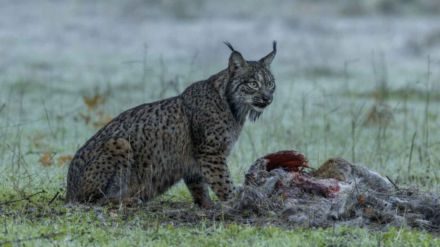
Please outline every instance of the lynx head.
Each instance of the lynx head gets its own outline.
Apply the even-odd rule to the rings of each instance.
[[[232,52],[229,59],[228,71],[229,75],[229,80],[226,89],[226,95],[227,99],[235,118],[239,121],[244,121],[248,115],[250,121],[256,121],[263,111],[272,101],[275,88],[275,81],[270,69],[270,65],[276,54],[276,40],[273,43],[273,50],[267,55],[257,61],[246,61],[239,52],[234,49],[230,43],[226,42],[225,43],[231,50]]]

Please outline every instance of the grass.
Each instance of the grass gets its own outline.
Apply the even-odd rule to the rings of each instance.
[[[375,246],[379,245],[408,246],[430,246],[439,244],[440,239],[429,233],[404,228],[375,231],[340,227],[327,229],[309,229],[282,227],[272,221],[246,224],[229,219],[197,217],[190,221],[164,213],[175,210],[183,210],[180,214],[197,215],[204,211],[192,207],[190,195],[181,183],[152,203],[162,205],[162,210],[139,208],[128,212],[124,209],[79,207],[67,207],[63,202],[67,162],[60,158],[71,155],[92,134],[99,128],[99,119],[103,116],[113,116],[130,105],[143,102],[142,96],[149,94],[152,99],[175,93],[175,86],[170,86],[161,81],[148,81],[146,85],[133,83],[126,87],[116,84],[81,84],[73,92],[68,84],[62,85],[43,84],[39,81],[26,83],[20,79],[3,87],[5,100],[1,113],[0,135],[5,141],[0,144],[1,173],[0,202],[1,225],[0,244],[11,245],[29,244],[34,245],[84,245],[92,243],[103,245],[124,245],[191,246],[195,244],[202,246],[245,246],[292,245],[311,246],[344,245]],[[423,132],[427,127],[432,134],[439,128],[435,123],[435,112],[429,112],[429,118],[423,121],[424,108],[423,91],[417,95],[421,98],[406,97],[407,110],[400,109],[401,105],[397,105],[392,111],[393,117],[390,122],[364,125],[370,105],[374,105],[374,87],[372,94],[359,91],[344,93],[342,98],[332,89],[309,90],[298,81],[294,88],[302,98],[286,94],[293,90],[288,78],[278,75],[279,81],[276,99],[260,121],[246,126],[228,162],[236,183],[242,183],[244,173],[253,160],[267,153],[283,149],[295,149],[305,153],[315,167],[334,156],[347,157],[388,175],[399,184],[412,184],[424,189],[438,191],[439,178],[438,167],[440,145],[435,138],[431,138],[430,145],[426,146]],[[146,92],[138,89],[160,83],[161,90]],[[387,92],[387,103],[392,105],[395,92]],[[428,104],[437,104],[435,93]],[[179,88],[184,88],[186,82],[177,81]],[[62,102],[72,102],[68,106],[57,103],[62,97]],[[96,104],[85,101],[82,96],[87,96],[90,102],[96,99]],[[167,205],[182,202],[182,207]],[[403,128],[402,121],[406,122],[407,134]],[[320,72],[316,78],[322,78]]]
[[[279,40],[279,52],[273,64],[273,71],[277,81],[277,91],[273,103],[255,124],[247,123],[228,161],[234,181],[238,184],[243,182],[245,172],[255,159],[271,152],[292,148],[306,154],[312,166],[317,167],[329,158],[339,156],[366,166],[388,176],[400,186],[412,185],[424,190],[440,193],[440,143],[438,122],[440,105],[438,64],[404,52],[405,43],[431,33],[418,27],[413,19],[397,19],[398,27],[391,22],[366,18],[319,22],[292,16],[292,11],[302,14],[310,2],[305,1],[297,7],[286,4],[283,9],[267,1],[264,5],[280,12],[280,21],[269,12],[261,11],[262,16],[270,16],[276,21],[262,23],[250,17],[247,4],[236,6],[236,2],[229,1],[233,14],[224,15],[214,2],[204,5],[210,11],[193,13],[193,9],[180,9],[170,5],[164,8],[176,16],[165,21],[144,16],[144,9],[129,5],[124,8],[103,3],[91,7],[80,1],[69,3],[57,3],[55,10],[49,2],[42,7],[48,10],[47,18],[35,12],[28,12],[29,6],[0,9],[3,27],[21,28],[0,34],[0,41],[9,46],[0,65],[0,217],[0,245],[13,246],[82,245],[229,246],[435,246],[440,244],[438,235],[406,228],[376,231],[365,229],[339,227],[324,229],[292,228],[272,220],[255,222],[212,217],[206,212],[192,206],[190,195],[183,185],[179,184],[147,206],[131,210],[103,207],[68,207],[63,202],[68,159],[109,118],[131,107],[174,95],[194,81],[206,78],[224,67],[228,59],[219,39],[229,39],[242,49],[245,57],[263,54],[272,39]],[[391,117],[386,121],[367,121],[371,110],[380,103],[386,105]],[[387,61],[378,64],[368,55],[377,49],[387,50]],[[438,54],[436,46],[421,45],[420,52]],[[97,100],[96,104],[84,102],[84,97]],[[400,30],[396,36],[389,34],[392,29]],[[127,9],[138,10],[131,17]],[[196,36],[213,38],[193,40]],[[204,22],[211,13],[215,18]],[[69,34],[63,35],[60,30],[69,30]],[[194,33],[187,36],[187,29]]]
[[[11,246],[29,244],[42,246],[53,245],[66,245],[70,246],[94,244],[118,246],[125,245],[160,246],[225,246],[369,246],[388,245],[399,246],[432,246],[440,244],[440,239],[428,233],[404,229],[391,228],[385,231],[373,231],[365,229],[356,229],[344,227],[322,229],[288,228],[281,228],[273,226],[259,226],[218,221],[202,217],[196,223],[184,224],[166,218],[162,218],[160,213],[153,214],[142,210],[131,212],[116,209],[91,207],[66,207],[61,200],[56,199],[48,206],[49,193],[45,192],[21,201],[2,206],[0,245]],[[194,207],[192,211],[201,211]]]
[[[426,99],[426,90],[415,88],[400,88],[393,90],[389,90],[387,95],[389,99],[394,100],[404,101],[405,100],[422,102],[423,103]],[[355,92],[357,93],[349,92],[343,92],[343,95],[356,96],[354,97],[361,98],[373,98],[377,97],[377,93],[376,89],[368,92]],[[430,98],[431,100],[436,102],[440,101],[440,95],[437,91],[433,91],[431,94]],[[432,117],[436,117],[433,114]]]
[[[100,114],[113,115],[127,107],[119,105],[131,105],[131,101],[141,103],[142,92],[137,84],[125,87],[99,84],[81,86],[73,92],[58,85],[27,82],[21,79],[4,87],[3,92],[10,92],[9,97],[17,100],[6,100],[2,112],[0,134],[5,141],[0,145],[1,169],[0,206],[3,228],[0,235],[0,243],[8,245],[28,244],[37,245],[55,244],[80,245],[95,243],[102,245],[142,244],[165,246],[174,245],[189,246],[195,243],[202,246],[285,245],[289,246],[299,242],[311,246],[340,245],[354,245],[369,246],[382,244],[398,246],[434,245],[439,243],[439,239],[431,234],[408,229],[391,229],[376,232],[365,229],[338,228],[332,229],[289,229],[270,224],[244,224],[207,218],[202,218],[187,224],[154,211],[140,209],[130,213],[109,208],[70,208],[65,206],[62,201],[65,186],[66,162],[61,162],[58,158],[72,154],[99,126],[94,124],[100,119]],[[438,190],[439,175],[437,167],[439,156],[434,156],[440,145],[434,141],[426,151],[423,136],[423,114],[416,107],[424,109],[423,92],[418,93],[418,98],[406,97],[407,103],[415,109],[394,109],[392,122],[366,126],[361,123],[366,117],[369,106],[374,104],[374,93],[350,92],[335,101],[335,93],[330,89],[323,89],[319,92],[303,90],[308,95],[299,98],[285,96],[292,86],[283,82],[289,79],[281,76],[276,101],[257,123],[247,125],[230,159],[230,168],[236,182],[242,182],[244,173],[253,160],[267,153],[283,149],[295,149],[306,153],[315,167],[332,156],[348,157],[386,174],[399,183],[416,185],[423,189]],[[190,195],[181,184],[157,200],[175,202],[186,202],[185,208],[193,213],[198,209],[191,208]],[[90,98],[106,97],[91,108],[83,99],[82,94]],[[434,111],[426,124],[432,133],[436,130]],[[175,88],[162,84],[160,94],[173,95]],[[67,107],[54,103],[62,97],[64,102],[75,102]],[[393,103],[395,92],[388,92],[388,103]],[[408,134],[404,132],[401,118],[407,122]],[[49,162],[42,162],[42,157],[49,152]],[[41,95],[52,94],[53,98],[40,99]],[[129,102],[123,100],[126,95],[133,96]],[[436,104],[435,95],[431,95],[431,104]],[[412,158],[409,163],[410,149]],[[155,98],[154,92],[148,92]],[[58,197],[52,200],[59,193]]]

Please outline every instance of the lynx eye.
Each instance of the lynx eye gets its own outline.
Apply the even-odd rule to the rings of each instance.
[[[258,89],[258,83],[254,81],[250,82],[247,84],[250,88],[254,89]]]
[[[272,82],[269,82],[267,86],[269,89],[273,89],[275,86],[276,85]]]

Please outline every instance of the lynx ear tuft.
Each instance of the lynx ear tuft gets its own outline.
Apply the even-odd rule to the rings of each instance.
[[[265,66],[265,67],[269,68],[276,54],[277,50],[277,42],[275,41],[273,41],[273,50],[267,55],[259,60],[259,62]]]
[[[231,74],[235,74],[238,72],[242,71],[247,68],[247,63],[246,61],[241,54],[241,53],[235,50],[230,43],[225,41],[224,43],[227,45],[232,52],[229,58],[229,62],[228,69]]]
[[[232,46],[228,41],[224,41],[224,43],[233,53],[235,50]]]

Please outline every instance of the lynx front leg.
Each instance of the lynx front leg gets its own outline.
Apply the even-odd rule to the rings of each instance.
[[[203,208],[209,208],[213,206],[213,204],[210,198],[209,193],[208,185],[205,181],[205,180],[201,174],[191,174],[184,177],[185,184],[186,184],[193,198],[194,202],[194,203]]]
[[[220,200],[224,201],[228,200],[232,198],[234,193],[234,186],[232,181],[230,175],[226,162],[225,158],[220,156],[206,156],[199,159],[203,175],[210,186]]]

